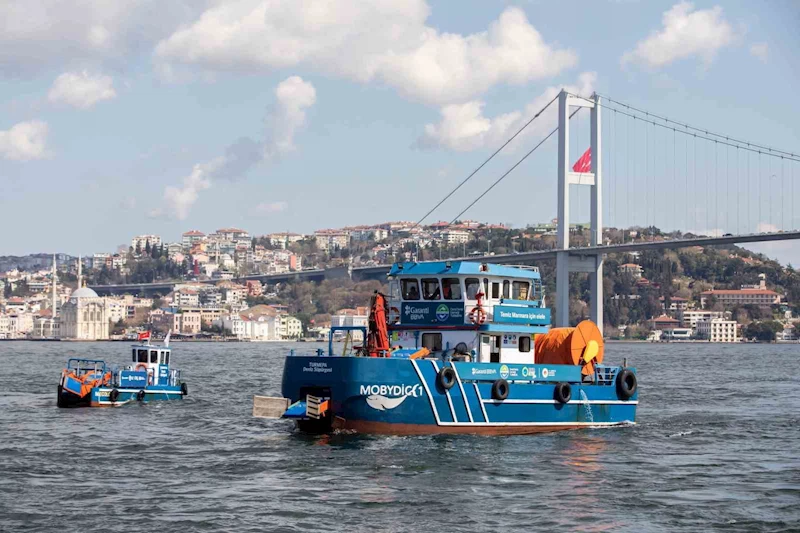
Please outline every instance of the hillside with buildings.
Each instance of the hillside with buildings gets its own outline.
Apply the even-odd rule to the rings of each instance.
[[[240,228],[222,228],[208,234],[191,229],[170,243],[157,235],[133,236],[129,246],[80,258],[59,254],[1,258],[0,338],[35,338],[96,339],[123,338],[143,329],[193,338],[226,336],[243,340],[283,340],[304,337],[324,337],[330,325],[365,325],[367,304],[373,291],[386,288],[378,281],[357,282],[344,278],[315,283],[299,282],[265,286],[253,279],[242,283],[236,279],[253,274],[275,274],[341,266],[370,266],[396,262],[482,256],[491,262],[491,256],[555,248],[556,221],[518,229],[467,220],[454,223],[439,222],[427,225],[403,222],[320,230],[308,235],[288,232],[254,235]],[[701,247],[606,256],[604,274],[605,335],[622,339],[739,341],[743,339],[795,340],[800,301],[800,272],[737,246]],[[166,281],[173,288],[150,299],[132,295],[101,297],[85,285]],[[680,238],[688,235],[662,232],[656,228],[610,229],[604,233],[604,243],[615,243]],[[587,318],[588,281],[577,276],[571,285],[571,322]],[[547,295],[555,293],[554,263],[540,263]],[[579,223],[571,227],[573,245],[588,245],[588,229]]]

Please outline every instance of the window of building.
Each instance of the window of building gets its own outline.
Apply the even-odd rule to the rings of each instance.
[[[422,292],[424,300],[439,300],[441,294],[439,286],[439,280],[436,278],[426,278],[422,280]]]
[[[442,333],[423,333],[422,338],[422,347],[429,349],[431,352],[442,351]]]
[[[467,299],[476,299],[476,296],[480,289],[480,283],[479,279],[475,278],[466,278],[465,283],[466,291],[466,295]]]
[[[137,351],[137,362],[140,363],[147,363],[148,361],[148,357],[147,352],[149,352],[145,349],[142,349]]]
[[[442,278],[442,286],[444,299],[449,300],[460,300],[462,297],[461,293],[460,280],[457,278]]]
[[[504,280],[503,282],[502,293],[502,297],[505,298],[510,298],[510,284],[508,280]]]
[[[531,352],[531,338],[528,336],[519,336],[519,352]]]
[[[512,299],[519,300],[527,300],[529,292],[529,283],[522,281],[514,281],[512,284]]]
[[[419,285],[417,279],[401,279],[401,288],[402,296],[404,300],[419,300]]]

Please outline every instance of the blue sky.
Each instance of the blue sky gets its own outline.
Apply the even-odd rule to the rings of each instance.
[[[139,233],[156,233],[175,241],[184,230],[240,226],[256,234],[287,230],[309,232],[320,228],[395,220],[417,220],[563,85],[589,95],[593,90],[632,105],[734,137],[794,152],[800,151],[800,104],[790,93],[798,84],[800,8],[796,2],[542,2],[385,0],[381,2],[236,0],[79,2],[12,0],[0,6],[0,203],[6,224],[0,254],[58,251],[75,254],[111,250]],[[659,129],[648,141],[658,148],[655,163],[645,163],[641,143],[625,156],[625,121],[606,112],[606,225],[656,224],[667,229],[737,232],[800,228],[800,164],[763,159],[760,179],[753,161],[749,180],[741,153],[736,177],[734,157],[703,146],[687,166],[700,165],[699,177],[685,175],[682,141]],[[556,216],[556,158],[554,137],[464,216],[519,227]],[[552,107],[508,153],[498,157],[430,218],[450,220],[553,127]],[[800,243],[762,244],[760,250],[800,265]],[[576,144],[582,146],[588,141],[588,117],[576,116]],[[588,192],[574,193],[576,219],[588,217]]]

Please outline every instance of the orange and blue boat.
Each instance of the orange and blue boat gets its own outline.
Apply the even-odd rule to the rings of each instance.
[[[139,335],[139,340],[147,339],[147,343],[131,346],[131,364],[122,368],[111,368],[102,360],[71,358],[62,372],[58,387],[57,405],[64,408],[79,407],[113,407],[135,402],[145,402],[181,399],[188,394],[188,386],[183,380],[180,370],[172,368],[168,334],[162,346],[151,345],[149,333]]]

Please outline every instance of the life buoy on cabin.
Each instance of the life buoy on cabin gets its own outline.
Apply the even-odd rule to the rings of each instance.
[[[624,367],[617,375],[616,382],[616,388],[619,399],[628,400],[634,395],[637,389],[637,379],[634,372]]]
[[[389,313],[388,320],[390,324],[395,324],[399,323],[400,319],[400,310],[396,307],[391,307]]]
[[[141,366],[141,370],[147,372],[148,368],[146,364],[142,363],[139,363],[135,365],[134,369],[135,371],[139,371]]]
[[[448,390],[452,388],[456,382],[455,372],[452,367],[444,367],[438,372],[436,380],[437,384],[444,390]]]
[[[487,316],[485,311],[480,307],[474,307],[470,312],[468,316],[469,320],[474,324],[478,325],[482,325],[485,321]]]
[[[566,382],[560,382],[555,385],[554,393],[554,397],[555,401],[561,404],[567,404],[571,399],[571,385]]]
[[[491,395],[494,400],[501,401],[505,400],[509,394],[509,383],[504,379],[497,379],[492,385],[491,391]]]

